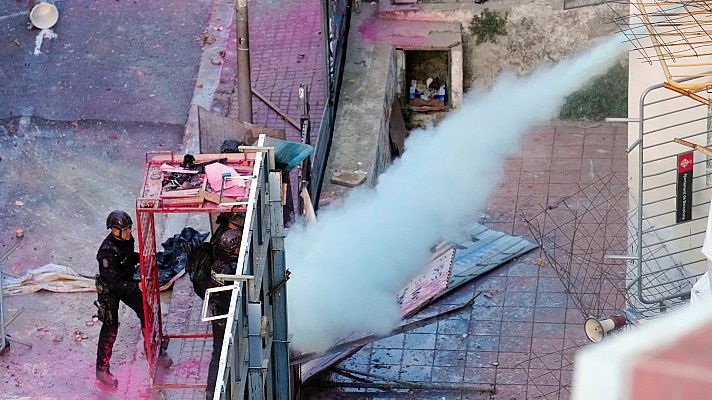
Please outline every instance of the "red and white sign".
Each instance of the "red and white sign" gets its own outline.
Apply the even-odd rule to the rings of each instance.
[[[693,152],[689,152],[678,155],[678,173],[682,173],[692,171],[694,166],[694,156]]]
[[[677,175],[676,198],[676,223],[688,222],[692,219],[693,185],[693,180],[694,156],[693,152],[688,152],[677,155],[677,161],[678,171]]]

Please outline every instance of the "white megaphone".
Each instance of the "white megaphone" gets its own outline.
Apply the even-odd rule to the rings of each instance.
[[[57,23],[59,16],[58,10],[51,0],[39,0],[34,2],[34,5],[31,10],[29,16],[31,24],[40,29],[48,29],[52,27]]]
[[[610,331],[620,328],[627,324],[627,319],[623,316],[613,316],[610,318],[601,320],[591,317],[586,320],[584,325],[585,333],[589,340],[593,342],[601,342]]]

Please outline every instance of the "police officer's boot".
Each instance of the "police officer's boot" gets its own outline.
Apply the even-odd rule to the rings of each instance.
[[[96,374],[96,378],[103,384],[111,388],[116,388],[118,385],[118,380],[113,376],[109,370],[101,370],[97,369]]]
[[[158,360],[158,366],[162,368],[166,369],[170,368],[173,364],[173,360],[166,354],[164,353],[159,355]]]
[[[167,349],[169,344],[169,338],[163,338],[161,342],[159,353],[158,362],[159,367],[166,369],[170,368],[173,364],[173,360],[169,357],[167,353]]]

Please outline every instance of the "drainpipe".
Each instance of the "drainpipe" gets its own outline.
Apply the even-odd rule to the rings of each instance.
[[[251,87],[250,65],[249,42],[249,34],[248,11],[247,0],[237,0],[235,4],[236,10],[237,56],[237,79],[238,85],[237,89],[238,93],[238,120],[242,122],[252,123],[252,110]]]

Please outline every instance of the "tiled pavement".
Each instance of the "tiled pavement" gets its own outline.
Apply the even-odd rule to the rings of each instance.
[[[489,294],[478,298],[472,311],[369,345],[342,363],[344,367],[405,380],[424,382],[491,383],[496,385],[495,399],[569,399],[574,357],[577,348],[588,343],[583,332],[584,316],[574,305],[552,267],[538,262],[539,252],[535,250],[526,256],[499,268],[467,285],[431,307],[445,309],[449,303],[456,304],[480,291]],[[590,125],[557,123],[551,126],[537,127],[524,139],[520,151],[505,162],[503,182],[492,197],[483,217],[484,224],[501,231],[533,239],[526,224],[518,217],[522,212],[530,217],[540,213],[542,208],[612,172],[625,177],[627,173],[626,149],[627,135],[625,126],[606,124]],[[347,398],[402,398],[481,399],[490,398],[456,391],[438,392],[383,393],[351,391],[347,392],[314,386],[306,390],[306,398],[330,399]],[[624,217],[614,223],[625,223]]]
[[[325,103],[325,74],[320,0],[271,0],[267,1],[249,1],[250,53],[252,87],[261,93],[282,112],[298,123],[301,112],[299,108],[298,89],[300,84],[308,84],[311,128],[311,142],[315,144]],[[213,111],[237,119],[239,107],[236,86],[236,41],[235,26],[233,22],[227,45],[223,68],[213,103]],[[288,140],[301,142],[300,132],[254,95],[252,99],[253,125],[285,129]],[[290,176],[292,188],[298,187],[296,170]],[[296,197],[296,190],[292,190],[293,202]]]
[[[173,360],[174,366],[165,374],[158,377],[157,382],[164,384],[172,384],[205,385],[207,381],[207,371],[212,350],[212,339],[198,338],[181,339],[171,339],[168,349],[169,354]],[[193,291],[192,285],[189,280],[184,278],[177,281],[173,287],[169,312],[163,318],[163,334],[211,334],[211,328],[209,323],[201,322],[200,317],[202,303]],[[168,399],[177,400],[205,399],[205,389],[182,388],[165,390]]]
[[[251,74],[252,86],[293,119],[298,121],[300,116],[297,92],[301,83],[309,84],[310,90],[310,110],[313,144],[316,139],[325,99],[325,77],[320,1],[316,0],[273,0],[271,1],[249,1]],[[236,86],[236,52],[235,25],[233,24],[226,51],[223,70],[212,110],[234,118],[238,116],[237,92],[233,90]],[[286,129],[288,140],[300,140],[299,131],[283,120],[277,113],[270,109],[254,95],[252,99],[253,115],[253,124],[262,126]]]

